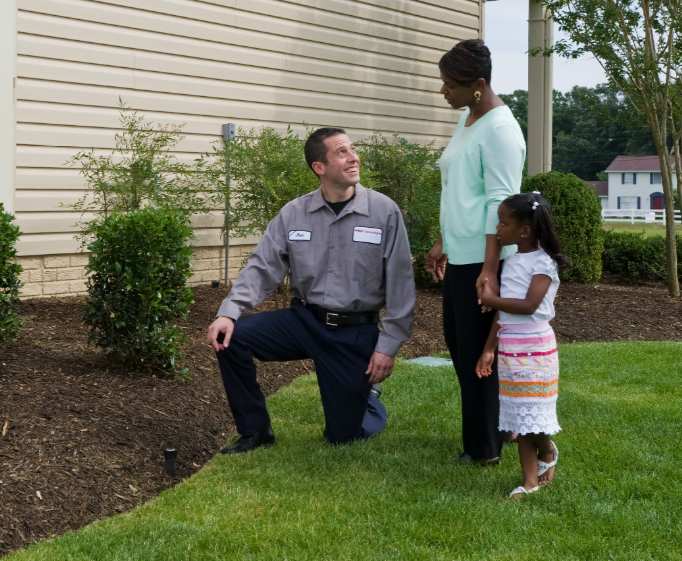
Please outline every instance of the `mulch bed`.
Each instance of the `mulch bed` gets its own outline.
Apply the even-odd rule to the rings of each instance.
[[[81,322],[83,299],[29,300],[20,304],[24,325],[18,341],[0,351],[0,555],[45,537],[58,535],[104,517],[133,508],[201,468],[234,432],[214,358],[205,341],[205,331],[222,297],[222,291],[202,286],[195,290],[196,301],[183,327],[189,339],[184,363],[193,375],[188,382],[145,376],[133,376],[112,366],[87,341],[87,331]],[[671,300],[660,286],[637,287],[602,284],[593,286],[564,283],[559,292],[555,329],[560,341],[682,340],[682,302]],[[441,305],[438,291],[422,290],[419,295],[414,335],[401,354],[409,358],[445,351],[441,330]],[[259,380],[268,395],[311,369],[308,363],[259,364]],[[162,450],[168,446],[178,449],[177,475],[171,478],[164,471]]]

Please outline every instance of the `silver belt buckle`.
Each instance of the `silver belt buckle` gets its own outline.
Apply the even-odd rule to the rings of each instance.
[[[325,325],[331,327],[339,327],[338,323],[333,323],[332,320],[332,316],[338,318],[339,314],[338,313],[330,312],[326,312],[325,317]]]

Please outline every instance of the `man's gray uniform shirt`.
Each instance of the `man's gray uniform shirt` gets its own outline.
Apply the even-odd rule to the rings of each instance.
[[[376,351],[392,356],[396,354],[400,346],[409,336],[415,302],[415,290],[410,249],[401,211],[391,199],[377,192],[366,189],[358,184],[353,198],[337,216],[324,200],[319,189],[287,203],[268,226],[261,241],[217,313],[237,320],[244,309],[252,309],[276,289],[289,271],[294,296],[306,302],[334,311],[377,311],[385,307]]]

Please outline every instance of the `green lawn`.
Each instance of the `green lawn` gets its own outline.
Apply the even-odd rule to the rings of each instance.
[[[391,415],[389,430],[371,441],[335,448],[323,444],[321,411],[313,376],[302,377],[270,399],[277,446],[240,457],[217,457],[198,474],[139,509],[9,556],[8,561],[114,560],[147,561],[213,560],[296,561],[452,560],[491,561],[680,560],[682,528],[682,456],[679,431],[682,426],[682,343],[565,344],[561,349],[562,376],[559,415],[564,431],[556,438],[561,453],[556,483],[521,502],[506,501],[505,494],[520,482],[515,450],[507,446],[501,466],[490,468],[459,465],[452,460],[459,448],[455,378],[450,368],[426,368],[401,364],[385,387],[384,397]]]
[[[612,231],[638,233],[643,233],[646,237],[655,236],[665,236],[665,226],[662,224],[647,224],[643,222],[630,223],[626,222],[603,222],[603,229],[607,231]],[[675,229],[678,234],[682,234],[682,224],[676,224]]]

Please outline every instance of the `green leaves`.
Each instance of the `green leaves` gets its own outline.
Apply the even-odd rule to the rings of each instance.
[[[666,201],[667,223],[666,255],[667,259],[669,291],[673,297],[679,297],[680,291],[676,270],[676,238],[670,234],[674,228],[672,212],[673,189],[672,182],[672,168],[669,143],[676,144],[682,131],[676,124],[682,121],[682,104],[679,84],[682,80],[682,21],[680,0],[542,0],[544,5],[551,10],[554,19],[570,39],[557,42],[555,50],[566,57],[588,52],[595,56],[604,69],[611,82],[617,85],[640,114],[640,118],[648,125],[661,163],[662,185]],[[673,133],[671,140],[668,131],[672,129]]]
[[[192,231],[186,214],[169,209],[146,208],[124,214],[115,213],[94,224],[93,229],[94,238],[88,246],[90,252],[88,288],[89,299],[84,318],[91,330],[90,339],[122,363],[139,370],[154,370],[178,375],[177,362],[184,336],[172,322],[186,314],[192,301],[192,291],[185,285],[190,274],[191,249],[188,244]]]
[[[661,236],[646,236],[642,233],[610,231],[605,234],[603,259],[604,271],[615,275],[624,280],[631,282],[654,281],[665,281],[666,275],[665,237]],[[677,246],[678,254],[678,277],[682,277],[682,254],[679,236]]]
[[[180,126],[159,125],[145,121],[142,115],[128,109],[121,102],[120,117],[121,131],[115,137],[115,147],[109,155],[101,155],[92,150],[77,153],[71,160],[72,165],[78,165],[91,190],[73,206],[80,211],[101,211],[105,216],[113,212],[126,212],[140,209],[147,206],[180,209],[188,213],[207,210],[206,199],[200,192],[207,190],[206,182],[207,178],[203,170],[204,160],[198,159],[191,164],[178,161],[172,153],[182,139]]]
[[[603,235],[601,227],[601,213],[599,201],[593,191],[580,179],[574,175],[555,172],[549,172],[526,178],[522,186],[522,192],[539,191],[552,205],[552,214],[560,241],[562,253],[569,259],[569,266],[561,272],[561,279],[583,282],[596,282],[601,278],[602,268]]]
[[[651,132],[642,118],[618,89],[608,84],[601,84],[593,88],[575,86],[571,91],[564,93],[554,90],[553,101],[553,169],[566,173],[573,173],[586,180],[597,178],[617,155],[626,154],[640,155],[653,154],[656,150],[651,137]],[[519,122],[526,138],[528,99],[526,90],[516,90],[513,94],[500,96],[510,108]]]
[[[15,245],[20,233],[19,228],[13,224],[14,217],[4,211],[4,206],[0,202],[0,344],[10,341],[16,336],[21,324],[17,311],[20,284],[19,276],[22,269],[15,261],[16,254]]]
[[[412,143],[397,136],[390,140],[380,135],[374,135],[358,147],[363,171],[363,184],[388,196],[395,201],[402,210],[410,242],[412,253],[416,260],[415,277],[419,286],[429,285],[432,281],[431,276],[424,271],[423,262],[425,254],[430,250],[438,235],[439,229],[439,212],[441,185],[440,173],[436,163],[441,152],[430,145],[426,146]]]
[[[306,164],[303,149],[304,143],[290,127],[284,135],[271,128],[245,130],[241,128],[235,139],[228,143],[220,142],[214,145],[212,153],[206,161],[206,169],[213,180],[216,206],[224,207],[226,197],[231,203],[229,233],[239,236],[260,233],[288,201],[314,190],[320,182]],[[231,188],[228,193],[224,187],[227,169],[231,179]]]

